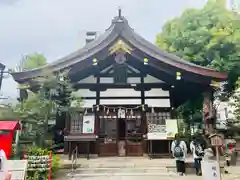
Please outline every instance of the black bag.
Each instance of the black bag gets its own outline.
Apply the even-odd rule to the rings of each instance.
[[[195,143],[195,154],[200,157],[204,156],[204,152],[202,146],[199,144]]]
[[[174,156],[174,157],[178,158],[182,158],[184,155],[183,149],[180,147],[180,142],[176,142],[175,140],[175,145],[173,154]]]

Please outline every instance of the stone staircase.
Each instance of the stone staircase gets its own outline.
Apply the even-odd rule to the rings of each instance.
[[[159,160],[151,160],[144,158],[120,158],[117,157],[113,158],[101,158],[87,162],[82,163],[80,167],[74,170],[74,172],[70,172],[66,175],[69,179],[80,180],[102,180],[102,179],[106,180],[110,179],[115,180],[133,180],[137,179],[139,180],[143,179],[146,180],[146,178],[151,178],[151,180],[166,180],[176,178],[176,174],[168,171],[166,167],[166,162]]]
[[[176,178],[179,180],[202,180],[202,177],[189,174],[186,176],[181,176],[183,177],[178,176],[173,172],[169,172],[166,167],[169,166],[174,165],[175,163],[174,159],[155,159],[149,160],[148,158],[140,157],[142,158],[122,157],[112,157],[108,158],[96,158],[88,160],[84,159],[78,159],[77,163],[79,164],[78,168],[73,171],[65,169],[61,170],[57,179],[60,180],[175,180]],[[222,179],[225,180],[239,180],[240,178],[239,167],[231,167],[229,170],[230,174],[223,174]],[[69,164],[69,160],[63,160],[63,163]],[[189,158],[187,161],[191,161],[193,159]]]

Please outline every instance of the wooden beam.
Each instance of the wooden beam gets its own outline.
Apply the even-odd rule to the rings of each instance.
[[[100,99],[141,99],[140,95],[139,97],[131,96],[114,97],[111,97],[110,96],[106,97],[100,97]],[[168,96],[153,96],[149,97],[145,97],[144,99],[170,99],[170,97]],[[90,100],[94,100],[98,98],[99,97],[82,97],[83,99]]]
[[[142,76],[146,77],[146,74],[140,73],[128,73],[127,76],[130,77],[141,77]],[[100,72],[99,77],[114,77],[114,73],[101,73]],[[96,78],[96,75],[95,76]]]
[[[108,89],[125,88],[132,88],[138,90],[148,90],[152,88],[156,88],[169,89],[171,88],[171,86],[165,83],[147,83],[143,84],[139,83],[126,84],[122,84],[106,83],[93,84],[91,83],[78,83],[77,85],[76,83],[74,87],[78,89],[92,89],[90,90],[99,89]]]

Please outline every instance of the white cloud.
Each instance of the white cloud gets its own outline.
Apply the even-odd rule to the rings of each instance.
[[[202,7],[206,0],[180,0],[170,0],[166,1],[162,0],[153,0],[149,1],[143,0],[95,0],[9,0],[0,0],[0,57],[0,61],[11,67],[15,66],[23,54],[27,54],[33,52],[41,52],[51,61],[68,54],[84,44],[84,32],[87,30],[96,30],[102,32],[109,26],[112,18],[117,15],[117,9],[120,5],[123,10],[123,15],[127,17],[131,26],[141,35],[153,42],[157,33],[161,30],[161,28],[166,21],[182,13],[185,8],[192,7]],[[11,89],[12,84],[4,83],[4,88]]]

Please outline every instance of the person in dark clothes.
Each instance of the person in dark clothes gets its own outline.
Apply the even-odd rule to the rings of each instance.
[[[190,144],[190,148],[192,153],[193,153],[194,163],[194,167],[196,170],[196,174],[197,176],[201,176],[202,175],[201,170],[201,162],[203,158],[204,154],[204,149],[203,144],[201,140],[201,137],[199,136],[195,136]]]

